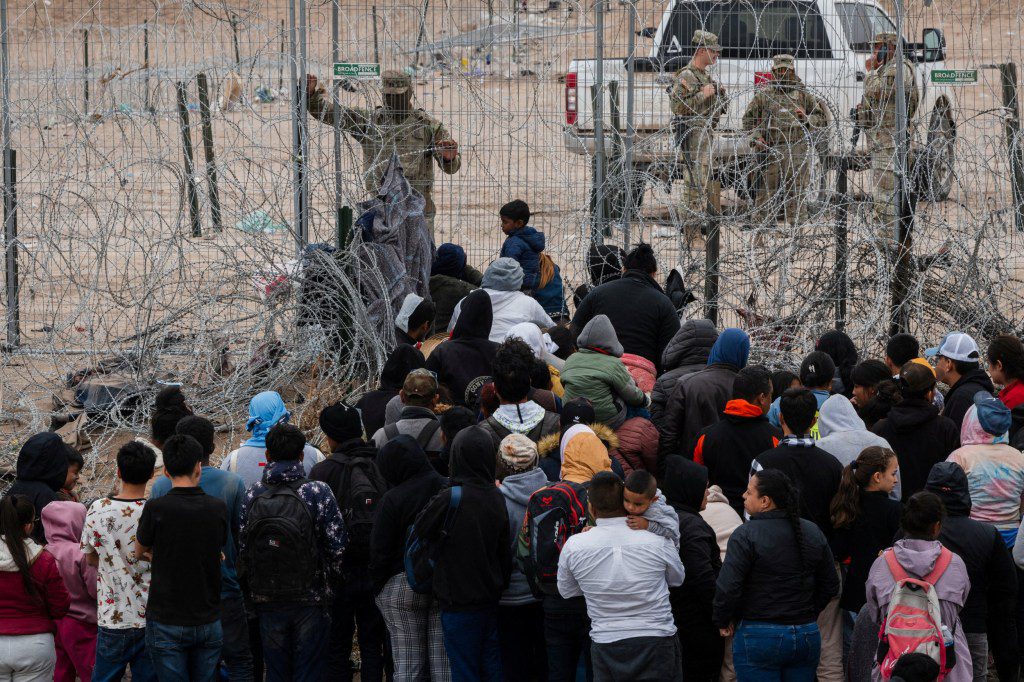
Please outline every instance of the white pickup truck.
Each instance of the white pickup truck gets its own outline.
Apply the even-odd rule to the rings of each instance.
[[[771,56],[785,52],[796,56],[797,73],[811,91],[828,104],[830,123],[812,170],[812,181],[825,199],[834,184],[828,175],[838,167],[838,158],[848,154],[854,125],[849,112],[862,98],[866,59],[871,53],[870,39],[878,32],[895,31],[894,21],[872,0],[669,0],[659,26],[637,31],[641,38],[654,39],[648,57],[634,57],[634,177],[677,178],[682,168],[671,130],[672,117],[667,90],[693,54],[692,35],[699,28],[716,33],[724,50],[712,73],[726,88],[730,101],[727,115],[720,122],[713,145],[716,168],[725,187],[744,188],[753,151],[742,129],[742,115],[760,83],[770,75]],[[945,40],[941,29],[925,28],[920,43],[905,41],[906,56],[914,63],[921,100],[911,127],[911,143],[916,152],[918,186],[924,200],[947,199],[953,184],[953,147],[956,137],[954,88],[931,83],[931,71],[944,68]],[[573,60],[565,77],[565,143],[569,151],[587,156],[594,153],[595,60]],[[626,108],[627,59],[604,59],[603,124],[606,150],[621,154]],[[623,174],[608,173],[612,183]],[[638,189],[637,204],[642,197],[642,180]]]

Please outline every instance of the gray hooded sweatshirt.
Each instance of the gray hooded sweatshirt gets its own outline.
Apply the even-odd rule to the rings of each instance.
[[[500,484],[499,489],[504,498],[509,521],[510,533],[513,543],[513,553],[521,529],[530,497],[537,491],[547,486],[549,482],[543,470],[537,466],[526,471],[506,476]],[[518,606],[538,601],[533,595],[525,575],[518,564],[514,562],[509,584],[499,601],[501,606]]]
[[[816,444],[820,448],[832,454],[844,467],[856,460],[864,449],[875,446],[892,449],[889,443],[883,438],[867,430],[863,421],[850,401],[842,395],[832,395],[822,405],[819,411],[818,424],[819,431],[822,437]],[[890,496],[892,499],[901,500],[901,485],[898,481]]]

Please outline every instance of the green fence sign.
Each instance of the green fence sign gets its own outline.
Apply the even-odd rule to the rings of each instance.
[[[381,74],[380,63],[334,63],[333,68],[333,74],[335,78],[378,78]]]
[[[978,70],[933,70],[931,73],[931,81],[933,84],[950,85],[965,85],[976,84],[978,80]]]

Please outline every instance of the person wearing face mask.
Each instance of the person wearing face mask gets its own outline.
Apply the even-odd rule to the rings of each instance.
[[[752,148],[767,155],[767,164],[759,170],[765,175],[756,201],[760,219],[773,223],[781,217],[790,225],[806,221],[808,214],[806,198],[811,166],[810,155],[813,150],[812,135],[827,125],[827,114],[822,102],[810,92],[796,73],[794,56],[782,53],[773,58],[770,80],[759,89],[744,112],[743,129],[750,135]]]
[[[708,73],[708,68],[716,63],[722,52],[717,34],[697,29],[693,36],[694,56],[680,72],[676,81],[669,90],[669,96],[677,144],[684,161],[685,171],[683,177],[685,188],[683,205],[679,207],[683,229],[702,226],[706,219],[708,207],[720,207],[720,185],[713,180],[711,172],[713,131],[729,106],[724,87]]]
[[[375,195],[392,155],[397,154],[406,178],[414,189],[422,195],[426,203],[424,214],[432,235],[436,210],[432,197],[434,181],[434,162],[448,175],[456,173],[461,168],[461,158],[458,146],[443,124],[423,110],[412,107],[412,77],[400,71],[390,70],[382,74],[383,105],[371,110],[341,106],[336,109],[326,90],[313,74],[307,74],[307,109],[312,117],[330,126],[334,126],[336,110],[340,118],[340,129],[349,134],[362,146],[365,188],[369,192]]]

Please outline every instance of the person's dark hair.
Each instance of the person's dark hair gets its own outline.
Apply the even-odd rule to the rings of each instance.
[[[440,415],[441,429],[447,443],[451,444],[458,433],[466,428],[476,425],[477,419],[473,411],[461,406],[454,406]]]
[[[414,309],[409,318],[408,323],[408,330],[413,330],[428,322],[433,321],[435,316],[436,308],[433,302],[429,299],[425,299]]]
[[[816,350],[823,352],[831,358],[835,366],[835,370],[843,384],[843,394],[848,398],[852,396],[853,383],[851,374],[858,361],[858,351],[852,339],[842,331],[836,330],[830,330],[819,339],[816,345]]]
[[[203,460],[204,464],[208,463],[211,456],[215,449],[215,428],[211,421],[203,417],[195,415],[191,415],[180,420],[176,426],[176,433],[182,435],[189,435],[196,439],[203,448],[204,453]]]
[[[906,333],[900,333],[891,337],[887,343],[885,351],[886,355],[896,366],[900,368],[912,359],[919,357],[920,353],[920,347],[919,343],[915,337]]]
[[[990,363],[1001,362],[1004,374],[1010,379],[1019,380],[1024,378],[1024,346],[1017,337],[1007,334],[1000,334],[989,344],[987,356]]]
[[[657,490],[657,481],[651,473],[642,469],[637,469],[632,471],[627,475],[624,485],[626,489],[633,493],[644,496],[649,498],[653,498]]]
[[[885,472],[897,455],[891,450],[878,446],[872,446],[863,450],[857,459],[844,467],[839,488],[830,505],[831,521],[834,528],[849,528],[861,514],[861,496],[865,488],[871,481],[875,473]]]
[[[203,449],[200,443],[192,437],[187,435],[172,435],[165,443],[163,449],[163,458],[165,471],[171,476],[186,476],[191,474],[196,464],[203,460]]]
[[[903,399],[925,399],[929,393],[935,389],[936,381],[934,373],[929,367],[916,363],[908,363],[901,369],[898,385],[899,391]]]
[[[25,533],[24,527],[33,523],[35,516],[35,509],[32,503],[27,497],[20,495],[8,495],[0,501],[0,532],[3,536],[9,552],[21,577],[23,586],[27,595],[34,601],[39,601],[39,593],[30,574],[31,565],[24,541],[30,535]]]
[[[155,398],[151,419],[151,436],[158,444],[163,443],[175,434],[176,425],[181,419],[192,414],[192,410],[188,407],[183,394],[179,386],[167,386],[160,391]]]
[[[930,491],[922,491],[914,494],[905,503],[901,517],[901,526],[907,539],[935,540],[933,533],[934,525],[942,521],[945,517],[945,507],[940,497]]]
[[[904,682],[936,682],[941,671],[939,663],[927,654],[918,652],[904,654],[898,658],[892,670],[891,679],[898,679]]]
[[[133,440],[121,446],[116,455],[116,462],[121,480],[126,483],[136,485],[146,483],[152,476],[155,468],[156,458],[156,452],[146,444]]]
[[[818,410],[817,399],[811,391],[805,388],[787,389],[782,395],[780,401],[780,410],[782,418],[791,432],[798,435],[807,434],[814,422],[815,416]]]
[[[958,375],[964,375],[979,368],[981,362],[977,361],[962,361],[950,359]]]
[[[657,270],[657,261],[653,249],[650,244],[644,243],[639,243],[636,247],[627,254],[625,260],[625,267],[629,270],[639,270],[648,274],[654,274]]]
[[[798,491],[790,478],[782,470],[772,469],[765,469],[754,474],[755,488],[759,496],[770,498],[779,510],[784,511],[794,534],[800,562],[801,581],[804,585],[809,576],[807,565],[805,546],[801,521]]]
[[[603,471],[594,475],[591,480],[588,492],[588,499],[596,515],[608,517],[619,516],[625,516],[623,493],[624,488],[622,480],[616,475],[609,471]]]
[[[866,405],[859,407],[858,414],[865,423],[865,427],[869,430],[879,421],[887,417],[892,407],[902,401],[903,397],[898,383],[893,380],[888,380],[878,384],[875,395],[870,399]]]
[[[540,359],[534,358],[531,374],[531,384],[534,389],[546,390],[551,391],[553,383],[549,368],[546,362]]]
[[[551,339],[558,347],[554,353],[555,357],[565,360],[576,351],[575,340],[570,329],[562,325],[557,325],[547,330],[547,333]]]
[[[772,375],[766,368],[760,365],[749,365],[738,371],[734,379],[732,390],[732,398],[741,400],[752,401],[760,394],[771,394],[773,388]]]
[[[783,369],[772,372],[771,377],[773,397],[780,397],[785,391],[790,389],[794,381],[799,381],[799,376],[792,371]]]
[[[486,416],[490,416],[497,410],[500,405],[500,399],[498,396],[493,382],[490,382],[481,387],[479,398],[479,406],[482,413]]]
[[[802,385],[807,388],[819,388],[824,387],[831,388],[836,370],[835,363],[827,353],[820,351],[813,351],[806,356],[800,367],[800,380]]]
[[[492,366],[492,372],[495,388],[501,400],[507,403],[518,403],[526,398],[532,385],[531,380],[535,358],[529,346],[519,338],[514,337],[506,340],[498,346]]]
[[[299,428],[295,425],[279,423],[270,429],[266,437],[266,455],[268,462],[289,461],[301,460],[306,442],[305,436]]]
[[[528,204],[524,201],[517,199],[504,204],[499,210],[499,216],[507,217],[513,220],[523,220],[525,225],[528,222],[531,216],[530,210]]]
[[[871,388],[875,388],[882,382],[891,382],[892,376],[888,368],[883,362],[873,359],[869,359],[859,363],[851,370],[851,378],[853,386],[862,386]]]

